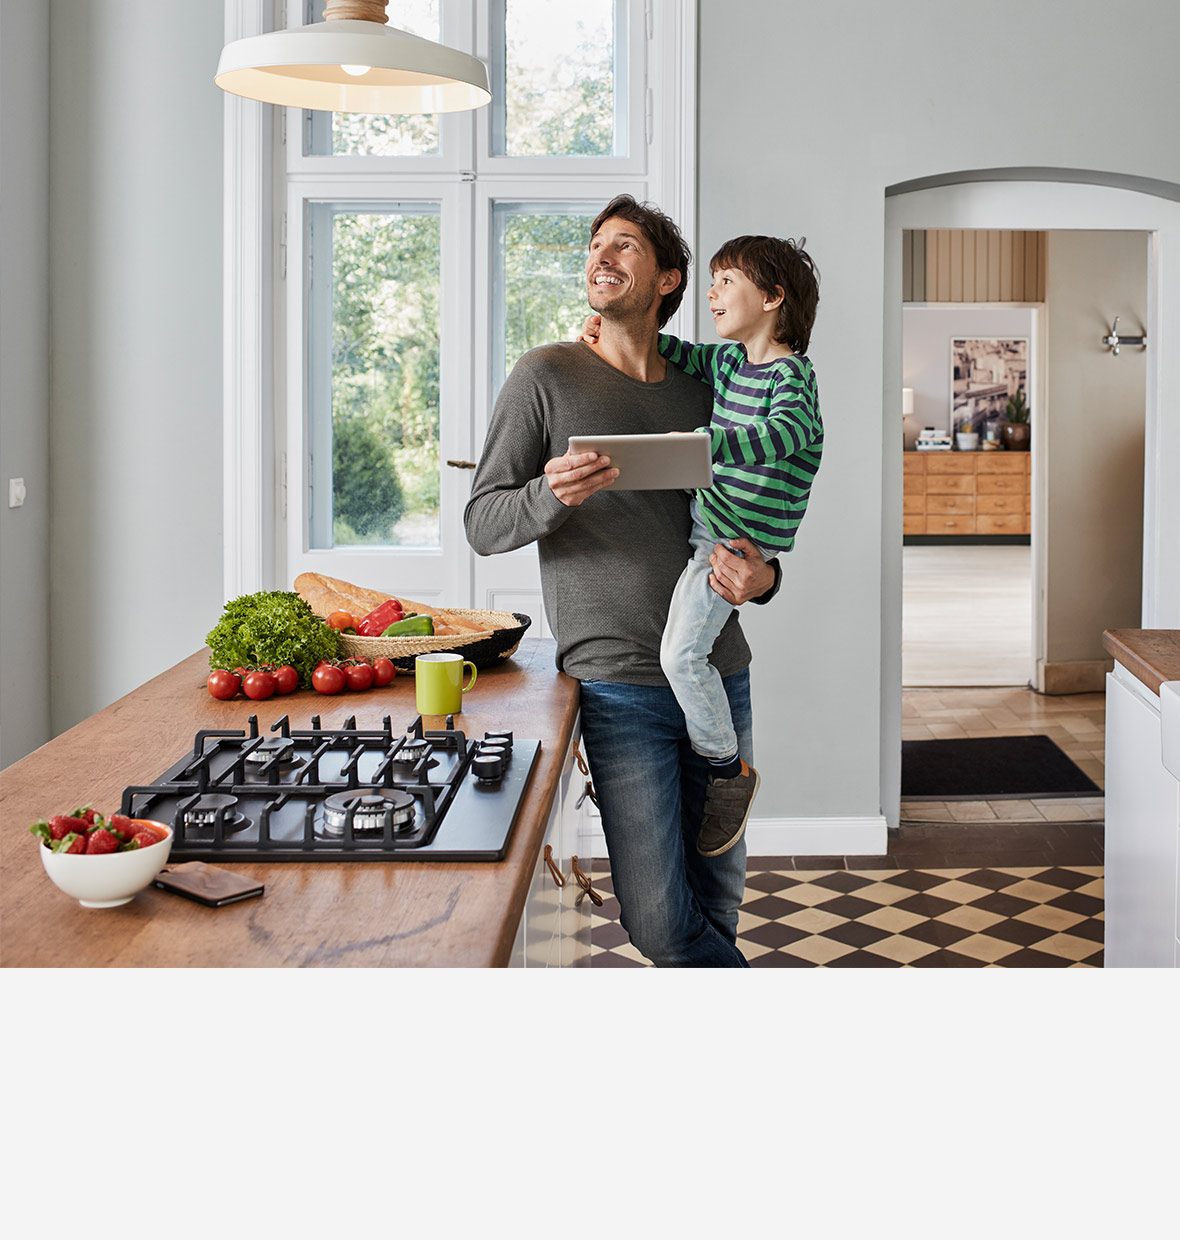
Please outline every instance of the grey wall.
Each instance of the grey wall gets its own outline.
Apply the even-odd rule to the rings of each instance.
[[[51,724],[58,733],[199,647],[221,609],[222,261],[222,94],[211,81],[223,40],[222,4],[163,5],[154,0],[53,0],[50,10],[50,285],[52,328],[50,403],[50,560]]]
[[[48,671],[49,515],[49,305],[47,288],[49,191],[49,16],[46,6],[6,0],[0,6],[0,198],[0,420],[0,769],[49,739]],[[8,479],[24,478],[28,497],[21,508],[8,508]]]
[[[896,445],[896,430],[883,428],[884,198],[886,187],[917,178],[977,168],[1075,168],[1180,182],[1180,146],[1171,140],[1180,110],[1180,89],[1170,50],[1180,43],[1180,7],[1168,0],[1130,0],[1113,20],[1098,0],[996,0],[982,19],[972,7],[913,0],[886,5],[840,1],[820,5],[774,0],[701,0],[700,25],[698,246],[704,255],[738,232],[805,233],[822,274],[822,300],[811,353],[816,366],[826,429],[825,458],[779,601],[743,618],[754,645],[756,754],[765,773],[759,815],[873,815],[881,809],[881,700],[896,663],[883,645],[883,614],[899,613],[897,572],[881,573],[892,529],[900,529],[900,483],[894,510],[883,512],[884,444]],[[1133,99],[1138,124],[1130,125],[1116,99]]]
[[[1051,664],[1105,660],[1101,639],[1103,629],[1139,626],[1142,583],[1143,472],[1147,357],[1138,349],[1122,348],[1116,359],[1099,343],[1118,313],[1120,335],[1141,335],[1146,323],[1148,239],[1140,232],[1078,231],[1049,232],[1046,381],[1048,404],[1046,452],[1047,510],[1046,569],[1046,661]]]

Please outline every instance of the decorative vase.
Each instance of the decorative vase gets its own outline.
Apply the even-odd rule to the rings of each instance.
[[[1027,423],[1014,423],[1006,420],[1002,429],[1002,437],[1006,450],[1025,451],[1030,450],[1031,426]]]
[[[957,448],[961,451],[973,451],[977,449],[980,435],[976,432],[965,432],[959,431],[955,436]]]

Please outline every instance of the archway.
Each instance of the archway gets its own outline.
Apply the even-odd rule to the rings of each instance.
[[[1149,348],[1145,437],[1143,589],[1142,623],[1143,627],[1180,627],[1180,564],[1173,552],[1180,530],[1180,497],[1161,480],[1180,469],[1180,359],[1163,345],[1163,324],[1180,322],[1180,185],[1108,173],[1058,169],[992,169],[951,173],[893,185],[886,190],[883,392],[893,394],[901,389],[901,231],[905,228],[1087,230],[1141,230],[1152,234],[1146,332],[1158,345]],[[891,402],[883,409],[881,729],[881,800],[888,824],[896,826],[899,818],[901,763],[901,466],[894,445],[896,420]]]

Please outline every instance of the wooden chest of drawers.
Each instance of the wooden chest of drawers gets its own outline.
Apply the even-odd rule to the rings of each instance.
[[[904,452],[903,527],[904,534],[945,535],[1029,534],[1030,530],[1030,453],[1001,451]]]

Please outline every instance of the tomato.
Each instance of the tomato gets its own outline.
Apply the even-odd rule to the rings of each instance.
[[[348,612],[342,610],[338,610],[333,612],[327,617],[326,622],[329,626],[339,631],[355,630],[356,622],[355,618]]]
[[[396,668],[392,661],[387,658],[380,657],[373,660],[373,684],[378,687],[383,687],[389,684],[396,676]]]
[[[243,682],[246,677],[253,669],[239,666],[234,669],[233,668],[234,674],[238,676]]]
[[[276,689],[276,677],[269,672],[259,671],[249,673],[243,683],[243,690],[246,696],[253,700],[264,700],[272,696]]]
[[[236,673],[223,669],[217,669],[212,672],[207,679],[207,687],[210,694],[215,698],[221,700],[229,700],[236,696],[241,686],[241,679]]]
[[[312,677],[313,687],[319,692],[325,694],[335,694],[340,692],[345,688],[346,679],[344,671],[331,663],[323,662],[315,670]]]
[[[367,690],[374,682],[374,671],[371,665],[365,662],[347,665],[344,669],[349,690],[360,691]]]
[[[294,691],[298,686],[299,679],[297,670],[292,665],[285,665],[276,669],[274,674],[276,681],[276,694],[285,695]]]

